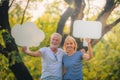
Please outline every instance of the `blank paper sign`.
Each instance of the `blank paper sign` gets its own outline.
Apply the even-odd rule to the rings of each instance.
[[[101,22],[97,21],[88,21],[76,20],[73,25],[73,36],[77,38],[86,38],[87,37],[93,39],[99,39],[101,36],[102,26]]]

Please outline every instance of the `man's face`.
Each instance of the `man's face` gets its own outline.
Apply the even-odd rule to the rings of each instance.
[[[50,47],[54,48],[58,48],[60,44],[60,37],[56,35],[53,35],[50,40]]]

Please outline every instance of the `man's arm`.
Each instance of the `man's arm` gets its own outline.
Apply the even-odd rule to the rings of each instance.
[[[41,56],[41,52],[39,50],[34,52],[27,50],[27,47],[25,46],[21,48],[23,49],[22,50],[25,54],[36,57]]]
[[[93,56],[93,54],[91,44],[91,40],[88,38],[86,38],[86,42],[88,43],[88,49],[87,53],[83,54],[83,58],[84,60],[88,60],[92,58]]]

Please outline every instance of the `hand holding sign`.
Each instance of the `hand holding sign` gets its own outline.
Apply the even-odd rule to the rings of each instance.
[[[32,47],[33,46],[38,46],[40,43],[41,42],[44,40],[45,36],[43,31],[37,28],[37,27],[34,23],[30,22],[29,22],[22,24],[23,25],[18,24],[13,27],[11,31],[12,36],[14,37],[17,45],[22,46]]]
[[[73,25],[73,36],[77,38],[84,38],[84,39],[88,37],[88,38],[95,39],[99,39],[101,37],[102,25],[100,22],[96,21],[88,21],[76,20]],[[83,42],[84,45],[82,46],[87,46],[85,42],[85,39]]]

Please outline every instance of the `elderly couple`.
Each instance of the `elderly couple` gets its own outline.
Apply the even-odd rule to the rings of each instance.
[[[91,45],[90,41],[92,41],[88,38],[86,38],[86,40],[88,44],[88,50],[87,52],[89,53],[83,53],[86,51],[82,50],[84,51],[76,51],[77,47],[77,44],[74,38],[70,36],[68,36],[65,40],[63,48],[64,49],[58,48],[61,42],[62,38],[62,36],[58,33],[53,33],[50,39],[50,47],[44,47],[35,52],[28,51],[26,47],[22,47],[22,51],[27,54],[31,56],[40,57],[42,58],[42,72],[41,79],[39,80],[83,80],[82,73],[82,60],[88,60],[92,58],[93,56]]]

